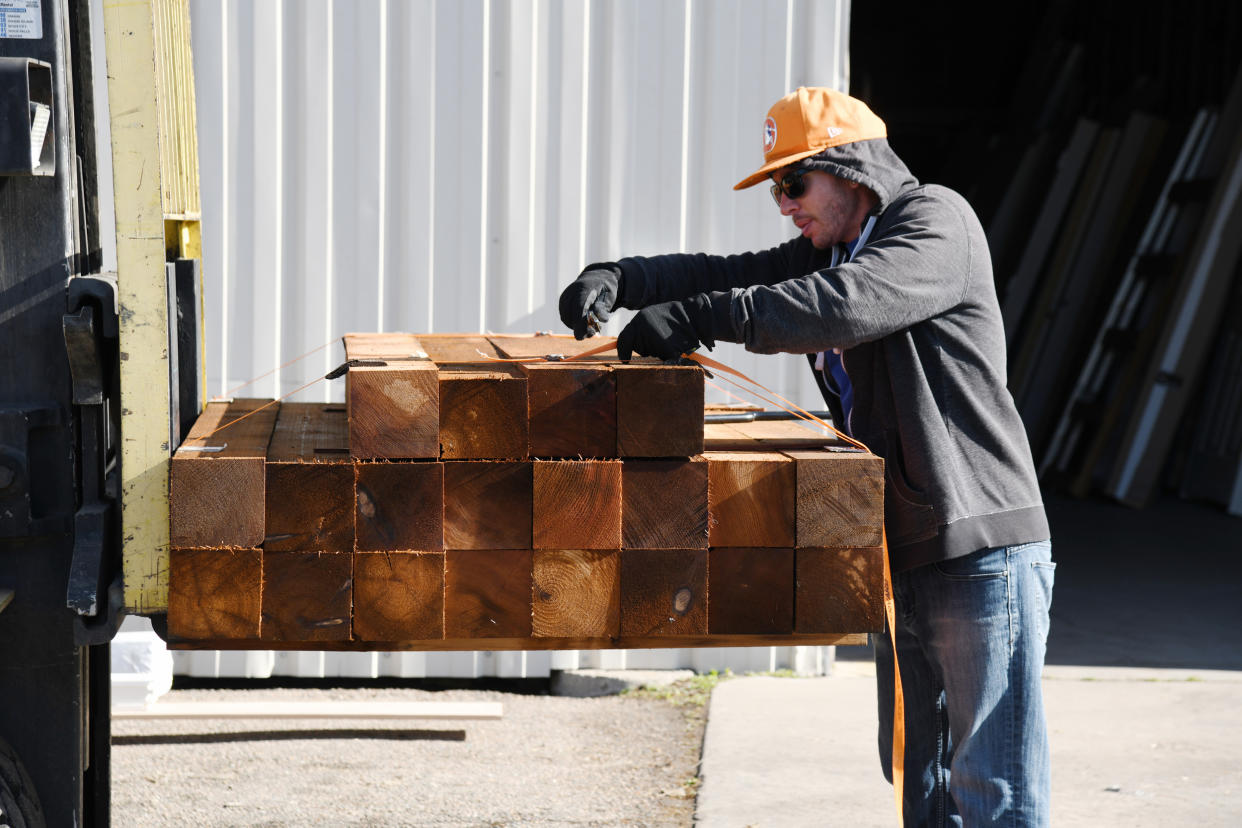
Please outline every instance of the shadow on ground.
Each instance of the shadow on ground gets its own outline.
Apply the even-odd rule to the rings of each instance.
[[[1219,507],[1167,497],[1140,511],[1105,500],[1049,495],[1046,502],[1053,538],[1053,555],[1057,568],[1046,664],[1092,666],[1242,671],[1242,649],[1238,640],[1242,625],[1242,519],[1228,515]],[[838,647],[837,658],[846,661],[871,660],[870,647]]]
[[[1146,509],[1136,510],[1101,500],[1080,500],[1055,495],[1046,501],[1053,534],[1053,556],[1057,563],[1047,664],[1231,670],[1242,670],[1242,647],[1238,647],[1238,630],[1242,628],[1242,518],[1230,516],[1217,507],[1171,498],[1162,499]]]

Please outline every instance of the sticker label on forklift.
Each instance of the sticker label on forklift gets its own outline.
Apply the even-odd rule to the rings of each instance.
[[[0,0],[0,38],[15,39],[42,39],[42,27],[41,0]]]

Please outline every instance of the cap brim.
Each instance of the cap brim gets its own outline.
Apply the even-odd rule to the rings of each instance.
[[[803,159],[817,154],[825,148],[817,148],[801,152],[783,156],[767,163],[733,187],[734,190],[742,190],[753,186],[769,176],[773,172]]]

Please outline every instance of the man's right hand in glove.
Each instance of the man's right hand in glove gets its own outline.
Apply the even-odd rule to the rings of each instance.
[[[575,339],[582,340],[599,332],[600,325],[609,319],[611,312],[619,306],[621,269],[616,263],[597,263],[588,266],[562,293],[559,300],[559,311],[562,322],[574,331]]]

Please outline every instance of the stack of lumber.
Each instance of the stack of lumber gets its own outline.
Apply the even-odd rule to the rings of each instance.
[[[172,460],[169,633],[176,646],[344,649],[567,649],[855,642],[860,634],[881,629],[883,461],[792,424],[703,426],[703,373],[698,367],[618,362],[614,353],[579,361],[500,362],[495,359],[581,352],[583,344],[557,337],[359,335],[347,337],[348,375],[345,405],[236,400],[210,403]]]

